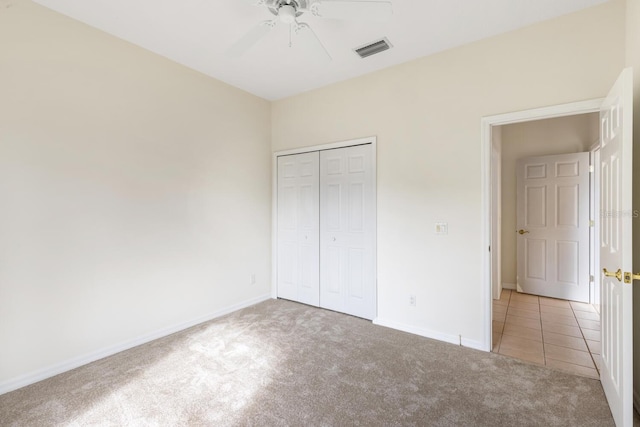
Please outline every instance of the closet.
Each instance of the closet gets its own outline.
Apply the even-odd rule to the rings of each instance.
[[[276,284],[278,297],[349,314],[368,319],[376,317],[375,230],[376,223],[375,200],[375,167],[374,148],[372,144],[357,145],[288,155],[277,156],[277,201]]]

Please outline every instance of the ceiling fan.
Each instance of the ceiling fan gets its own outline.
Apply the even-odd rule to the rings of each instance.
[[[290,37],[290,47],[292,43],[292,33],[298,42],[317,56],[330,60],[331,57],[324,46],[309,25],[303,22],[298,22],[298,17],[306,13],[317,17],[344,20],[363,20],[376,22],[388,20],[393,13],[392,5],[390,1],[369,0],[365,1],[349,0],[245,0],[255,6],[265,6],[276,18],[261,22],[242,37],[226,51],[228,57],[238,57],[243,55],[280,23],[289,25]]]

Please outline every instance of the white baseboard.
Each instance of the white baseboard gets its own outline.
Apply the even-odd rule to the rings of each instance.
[[[248,300],[229,306],[206,315],[141,336],[127,341],[76,357],[2,382],[0,382],[0,395],[26,386],[43,380],[98,360],[180,331],[253,305],[271,299],[271,295],[267,294],[259,297]]]
[[[502,287],[503,289],[516,290],[517,288],[516,284],[514,283],[503,282],[502,285]]]
[[[378,317],[372,321],[374,324],[387,327],[398,330],[433,339],[453,344],[471,348],[483,351],[486,351],[486,346],[481,342],[454,335],[446,334],[409,325]]]

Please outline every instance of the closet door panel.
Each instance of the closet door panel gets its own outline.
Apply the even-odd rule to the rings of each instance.
[[[277,244],[277,293],[278,297],[317,306],[319,306],[319,152],[278,157],[278,179],[277,202],[278,219]]]
[[[375,259],[375,192],[373,176],[373,162],[372,147],[368,145],[350,147],[320,152],[320,306],[326,308],[369,319],[375,318],[376,308]]]
[[[342,279],[341,248],[334,245],[328,245],[324,251],[323,266],[322,270],[324,275],[321,280],[322,284],[321,294],[325,305],[338,308],[339,307],[341,288]]]

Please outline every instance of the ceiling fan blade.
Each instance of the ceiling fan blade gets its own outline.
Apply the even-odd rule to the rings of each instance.
[[[315,33],[307,23],[296,23],[295,32],[300,42],[302,48],[311,52],[315,56],[322,59],[330,61],[332,60],[330,55]]]
[[[238,40],[226,51],[226,55],[232,58],[236,58],[241,56],[249,50],[261,39],[267,34],[276,26],[277,22],[276,20],[272,20],[268,21],[263,21]]]
[[[393,9],[391,1],[353,1],[347,0],[343,1],[335,0],[323,0],[313,4],[312,11],[314,15],[325,18],[344,20],[360,20],[378,22],[383,22],[389,19],[393,14]]]

